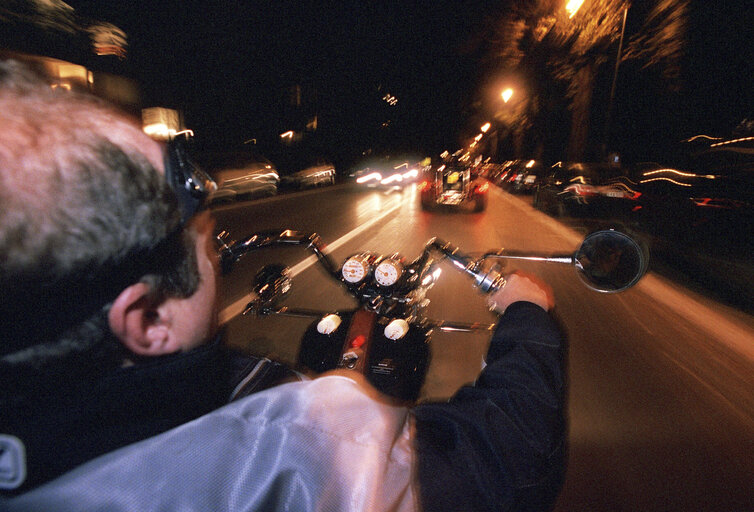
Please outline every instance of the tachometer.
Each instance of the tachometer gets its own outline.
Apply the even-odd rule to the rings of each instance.
[[[357,283],[363,280],[367,274],[369,269],[368,263],[368,259],[362,255],[357,255],[348,258],[344,263],[341,270],[342,275],[346,282],[351,283]]]
[[[390,286],[396,283],[401,276],[403,271],[402,265],[399,261],[391,259],[385,259],[375,268],[375,279],[378,285],[383,286]]]

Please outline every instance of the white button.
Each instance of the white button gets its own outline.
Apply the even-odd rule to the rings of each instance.
[[[331,314],[322,318],[317,325],[317,329],[319,333],[328,335],[335,331],[339,326],[341,322],[341,318],[335,314]]]
[[[385,327],[384,334],[387,338],[393,340],[397,340],[401,338],[408,332],[409,328],[409,324],[405,320],[401,319],[394,319]]]

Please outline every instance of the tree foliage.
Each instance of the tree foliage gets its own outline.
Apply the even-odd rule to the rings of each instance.
[[[33,24],[43,29],[73,34],[79,31],[79,27],[74,9],[61,0],[5,0],[4,5],[0,7],[0,21],[9,22],[20,22]]]
[[[689,0],[659,0],[650,10],[646,16],[640,31],[631,37],[622,56],[622,61],[634,59],[642,63],[642,68],[657,67],[668,81],[671,87],[675,88],[680,75],[680,63],[683,57],[685,45],[687,39]]]
[[[542,92],[542,83],[552,80],[564,84],[567,104],[572,116],[569,156],[575,158],[583,156],[587,139],[592,95],[596,78],[602,66],[616,62],[618,41],[621,35],[624,12],[630,9],[643,19],[639,29],[627,36],[620,61],[635,59],[641,62],[643,67],[658,66],[663,76],[671,81],[678,79],[685,38],[688,0],[658,0],[647,9],[642,3],[642,9],[632,7],[628,0],[586,0],[572,17],[565,7],[565,0],[525,0],[511,3],[501,17],[488,23],[487,31],[489,44],[486,60],[488,68],[515,70],[519,73],[526,73],[525,68],[537,75],[528,82],[538,81],[538,86],[532,88],[528,120],[538,115],[537,109],[543,102],[533,97]]]

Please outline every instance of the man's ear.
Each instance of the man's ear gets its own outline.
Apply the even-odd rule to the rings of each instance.
[[[144,283],[136,283],[123,290],[115,300],[110,309],[108,317],[110,328],[115,335],[129,350],[138,355],[145,356],[157,356],[177,352],[181,348],[172,335],[169,321],[161,317],[159,305],[154,303],[150,298],[150,287]]]

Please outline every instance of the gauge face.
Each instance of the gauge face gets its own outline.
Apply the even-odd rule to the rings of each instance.
[[[341,272],[344,279],[350,283],[357,283],[363,280],[367,273],[368,269],[366,261],[362,258],[356,257],[351,257],[343,264]]]
[[[375,281],[381,286],[390,286],[396,283],[402,274],[402,265],[397,261],[390,259],[386,259],[377,266],[375,270]]]

